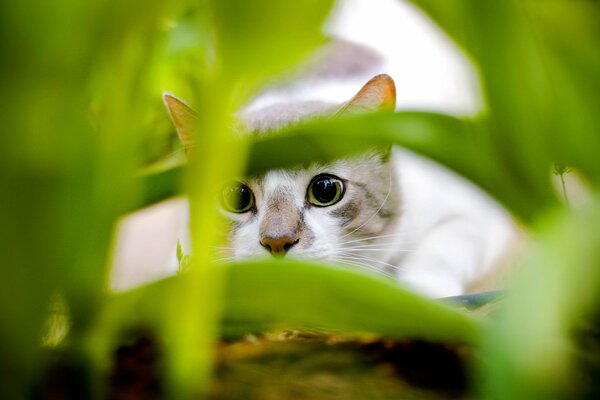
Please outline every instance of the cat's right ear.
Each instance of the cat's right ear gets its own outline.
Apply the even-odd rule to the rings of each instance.
[[[396,104],[396,90],[394,81],[388,74],[380,74],[370,79],[351,100],[342,105],[337,111],[335,115],[346,114],[344,113],[357,114],[375,111],[391,111],[395,110]]]
[[[163,100],[177,131],[179,137],[182,142],[187,155],[189,151],[193,146],[192,137],[192,130],[197,126],[198,116],[196,112],[184,101],[170,93],[165,92],[163,95]]]

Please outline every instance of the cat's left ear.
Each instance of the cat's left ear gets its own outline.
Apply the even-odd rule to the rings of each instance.
[[[193,144],[192,141],[192,135],[191,133],[195,126],[197,126],[198,116],[196,112],[185,102],[172,94],[164,92],[163,95],[163,100],[177,131],[179,137],[187,153],[188,153]]]
[[[396,88],[393,80],[388,74],[381,74],[374,77],[367,82],[352,99],[343,105],[335,114],[338,115],[345,113],[358,113],[389,110],[390,111],[395,110],[396,102]]]

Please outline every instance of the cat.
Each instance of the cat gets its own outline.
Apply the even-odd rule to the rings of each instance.
[[[267,256],[317,259],[363,269],[390,277],[406,287],[429,297],[444,297],[464,294],[497,267],[514,233],[514,225],[502,209],[469,183],[438,165],[404,149],[394,147],[368,150],[363,154],[323,164],[316,163],[305,168],[272,170],[259,177],[248,177],[225,187],[221,196],[221,211],[231,221],[229,235],[230,261]],[[310,117],[396,109],[396,89],[391,76],[383,74],[372,78],[348,101],[340,105],[315,102],[282,103],[240,112],[239,120],[245,134],[260,134],[280,129]],[[163,98],[184,147],[189,148],[190,116],[195,113],[189,105],[171,94],[164,94]]]

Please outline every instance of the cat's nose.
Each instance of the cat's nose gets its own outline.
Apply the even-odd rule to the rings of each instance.
[[[283,236],[279,237],[264,237],[260,240],[260,244],[270,252],[273,256],[280,257],[284,256],[291,247],[298,243],[299,239],[289,236]]]

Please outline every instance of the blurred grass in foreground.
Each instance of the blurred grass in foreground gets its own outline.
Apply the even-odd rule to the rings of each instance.
[[[59,299],[69,317],[69,332],[56,348],[80,366],[84,394],[101,398],[111,353],[124,332],[139,324],[153,328],[164,345],[168,398],[187,398],[205,389],[211,366],[213,342],[219,332],[284,324],[329,327],[346,331],[369,331],[398,338],[413,337],[469,342],[481,347],[486,362],[476,367],[483,397],[517,399],[579,396],[593,388],[593,374],[598,372],[597,346],[587,355],[578,337],[582,321],[594,321],[600,292],[598,214],[600,122],[600,3],[593,1],[413,1],[465,51],[478,68],[486,102],[484,112],[468,120],[424,112],[408,112],[305,123],[274,136],[250,141],[235,141],[229,130],[231,114],[267,78],[293,65],[323,40],[319,32],[332,2],[311,0],[286,3],[269,0],[174,1],[170,3],[60,0],[51,3],[5,2],[0,5],[0,32],[3,142],[0,148],[1,216],[0,319],[0,398],[28,398],[48,363],[41,346],[44,324]],[[298,262],[286,262],[287,271],[272,263],[211,267],[210,247],[218,238],[220,222],[212,206],[212,187],[246,168],[251,171],[332,158],[355,152],[375,143],[397,143],[434,158],[480,185],[513,213],[533,233],[533,243],[521,266],[515,286],[498,321],[488,324],[407,293],[370,276]],[[191,197],[194,265],[188,274],[118,296],[105,291],[113,225],[119,215],[184,191]],[[199,148],[187,166],[139,175],[141,167],[168,142],[160,97],[162,88],[176,92],[195,105],[199,113],[196,139]],[[559,203],[549,179],[555,165],[571,167],[594,192],[587,207],[574,211]],[[309,302],[302,302],[297,280],[316,290]]]

